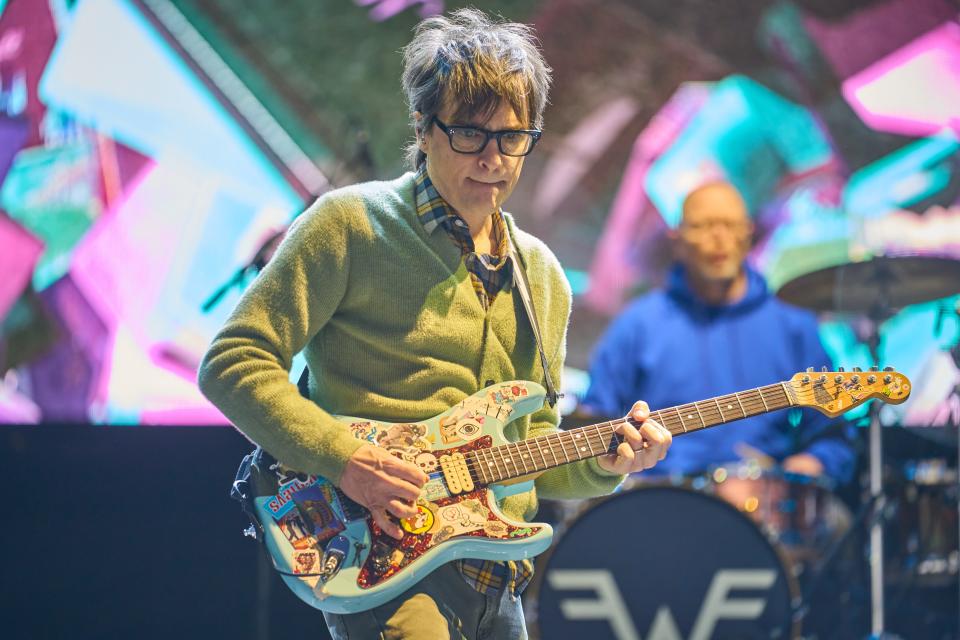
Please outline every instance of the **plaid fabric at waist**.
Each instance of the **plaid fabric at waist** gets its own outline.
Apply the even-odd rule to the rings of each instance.
[[[488,595],[494,595],[508,586],[513,597],[519,597],[532,578],[534,571],[532,562],[528,559],[517,561],[499,561],[472,559],[457,560],[457,567],[468,584],[479,592]]]

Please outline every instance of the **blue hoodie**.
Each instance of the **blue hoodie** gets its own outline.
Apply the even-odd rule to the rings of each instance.
[[[730,305],[714,306],[706,304],[692,292],[682,266],[673,267],[665,290],[656,290],[635,300],[613,321],[594,351],[590,372],[590,386],[582,403],[593,413],[613,417],[625,415],[636,400],[646,400],[652,411],[779,382],[810,366],[834,368],[819,339],[816,319],[811,313],[785,304],[770,293],[761,275],[747,268],[748,285],[744,297]],[[843,483],[851,478],[855,461],[848,426],[842,419],[829,429],[832,420],[812,409],[789,409],[758,416],[677,437],[664,461],[644,474],[690,475],[704,471],[715,465],[740,460],[736,445],[742,441],[779,461],[802,450],[817,457],[824,465],[826,476]]]

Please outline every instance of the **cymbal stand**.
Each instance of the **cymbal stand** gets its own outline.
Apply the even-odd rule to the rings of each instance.
[[[873,515],[870,519],[869,538],[869,553],[871,608],[871,638],[880,640],[885,637],[884,580],[884,538],[885,512],[887,508],[887,497],[883,489],[883,455],[880,413],[880,404],[872,401],[869,411],[869,428],[868,441],[870,501],[873,505]],[[876,279],[877,291],[877,300],[869,315],[869,324],[870,332],[866,341],[875,370],[880,369],[880,324],[893,315],[889,302],[887,280],[881,272]]]
[[[884,565],[883,561],[884,539],[884,520],[883,513],[888,506],[882,484],[882,442],[879,403],[873,402],[869,410],[869,479],[870,499],[874,512],[870,521],[869,550],[869,557],[871,596],[871,638],[882,638],[884,633],[885,614],[884,607]]]
[[[888,516],[889,502],[882,483],[883,456],[880,412],[881,404],[872,401],[869,407],[868,451],[870,497],[861,506],[850,529],[828,549],[825,559],[815,567],[813,579],[803,594],[802,601],[794,615],[796,620],[802,620],[809,612],[809,603],[824,577],[827,567],[840,549],[861,525],[869,534],[869,549],[871,632],[869,637],[873,640],[895,640],[899,637],[885,633],[884,584],[884,526]],[[871,373],[879,368],[879,354],[880,342],[879,327],[883,320],[890,317],[889,309],[880,301],[868,316],[869,334],[860,338],[867,344],[872,362]]]

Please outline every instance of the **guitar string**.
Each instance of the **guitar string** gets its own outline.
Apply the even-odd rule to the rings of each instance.
[[[531,445],[535,446],[546,464],[546,457],[543,450],[544,443],[548,448],[550,455],[554,460],[555,464],[547,466],[550,468],[581,460],[577,453],[577,444],[573,442],[574,434],[578,431],[582,433],[596,428],[597,434],[586,434],[587,439],[593,436],[603,440],[613,437],[610,442],[616,441],[618,445],[623,442],[620,435],[614,430],[618,426],[632,420],[629,416],[582,427],[575,431],[563,431],[507,444],[465,452],[468,470],[475,476],[491,468],[491,463],[499,475],[501,464],[510,478],[509,464],[519,471],[519,466],[512,461],[515,454],[523,454],[518,450],[521,445],[526,446],[528,450],[525,455],[533,455]],[[664,415],[664,411],[672,413],[704,403],[709,403],[713,400],[719,401],[747,394],[753,397],[747,398],[739,398],[736,407],[744,407],[745,415],[735,417],[731,422],[753,416],[752,409],[758,409],[757,415],[767,412],[767,406],[758,397],[766,390],[784,389],[779,383],[760,388],[721,396],[694,403],[689,403],[650,412],[660,414],[663,422],[672,421],[682,423],[676,432],[669,425],[664,424],[673,435],[685,433],[682,419],[677,412],[676,416]],[[512,448],[516,450],[509,458],[497,460],[493,452]],[[560,457],[554,451],[558,445],[565,462],[559,462]],[[572,444],[575,459],[571,460],[568,454]],[[480,460],[480,454],[489,454],[490,460]],[[714,406],[711,410],[723,418],[723,414]],[[798,395],[816,393],[812,390],[807,391],[801,390]],[[596,457],[604,453],[593,454],[591,445],[591,457]],[[788,405],[774,410],[786,409],[793,405]],[[532,471],[517,474],[532,473],[540,470],[536,468]],[[521,463],[525,470],[527,463]]]
[[[521,460],[532,453],[533,446],[540,452],[542,458],[546,464],[546,456],[543,452],[543,444],[548,447],[551,457],[555,459],[555,464],[550,466],[557,466],[569,461],[570,446],[573,445],[573,455],[580,459],[577,449],[583,449],[582,445],[573,440],[577,432],[583,433],[591,429],[597,429],[597,434],[586,433],[587,438],[597,437],[604,440],[612,435],[618,435],[616,439],[618,444],[622,442],[619,435],[609,429],[632,420],[628,418],[621,418],[612,421],[585,426],[574,431],[565,431],[507,444],[492,448],[477,450],[474,456],[478,461],[469,465],[472,471],[496,466],[498,472],[501,463],[509,475],[509,465],[512,464],[519,472],[519,465],[510,458],[504,458],[501,452],[499,462],[491,451],[496,450],[510,452],[511,457],[520,454]],[[696,426],[694,430],[698,430],[708,426],[714,426],[725,422],[738,420],[753,414],[753,410],[757,410],[757,414],[767,412],[767,406],[761,401],[747,399],[746,403],[741,402],[738,406],[743,406],[747,415],[738,416],[732,420],[726,420],[724,414],[715,406],[706,406],[704,411],[697,413],[698,419],[705,415],[713,422],[719,415],[720,421],[707,426],[701,418],[701,426]],[[673,435],[678,435],[690,430],[685,428],[684,421],[679,415],[663,414],[680,408],[694,406],[690,404],[652,412],[661,414],[660,419]],[[560,463],[555,450],[558,446],[564,458],[564,463]],[[480,459],[480,453],[491,453],[490,458]],[[603,454],[593,454],[592,443],[588,442],[592,457]],[[773,410],[787,409],[789,405],[785,407],[779,407]],[[679,427],[669,424],[669,422],[679,423]],[[527,448],[527,452],[521,451],[523,446]],[[526,462],[522,462],[526,473]],[[693,419],[692,412],[688,419]],[[534,462],[535,471],[538,463]]]
[[[692,430],[684,427],[684,421],[678,413],[685,413],[692,408],[706,410],[696,414],[702,426],[695,426],[693,430],[735,421],[769,412],[797,407],[792,404],[772,409],[764,402],[763,392],[780,391],[790,399],[784,388],[785,383],[775,383],[767,386],[744,391],[649,412],[659,414],[663,423],[672,422],[680,426],[663,425],[669,429],[672,435],[680,435]],[[488,453],[493,457],[493,450],[512,450],[521,456],[532,455],[530,444],[534,444],[545,461],[542,444],[546,444],[551,457],[555,459],[555,464],[547,466],[550,468],[583,459],[576,453],[578,445],[573,440],[573,434],[591,429],[597,429],[597,434],[587,434],[587,438],[594,436],[603,439],[612,435],[616,436],[618,446],[622,441],[614,430],[606,434],[600,433],[599,429],[618,426],[632,419],[626,417],[582,427],[572,431],[563,431],[494,447],[471,451],[477,461],[468,461],[467,465],[470,471],[479,472],[494,468],[499,472],[501,463],[510,478],[508,464],[512,464],[519,473],[519,466],[511,458],[498,460],[493,458],[493,467],[488,459],[486,466],[479,458],[478,452]],[[737,405],[728,402],[732,408],[743,407],[745,415],[739,415],[729,420],[725,419],[724,413],[711,404],[737,398]],[[809,399],[819,393],[815,388],[794,390],[795,396],[801,400]],[[711,422],[716,416],[720,416],[720,422],[715,422],[711,425],[704,425],[700,415],[706,415]],[[825,393],[835,391],[841,386],[838,382],[822,388]],[[561,463],[554,450],[558,445],[565,461]],[[541,470],[535,467],[533,471],[526,471],[526,463],[522,463],[525,471],[513,477]],[[572,444],[575,459],[571,460],[567,454]],[[520,451],[519,446],[526,446],[528,451],[524,453]],[[605,453],[593,454],[591,446],[591,458]],[[853,408],[859,405],[851,405],[848,409]]]

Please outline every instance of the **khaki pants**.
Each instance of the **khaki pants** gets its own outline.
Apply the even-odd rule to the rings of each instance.
[[[521,601],[504,592],[493,595],[482,595],[466,583],[454,563],[447,563],[396,598],[374,609],[354,614],[340,615],[323,612],[333,640],[527,640]]]

